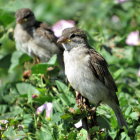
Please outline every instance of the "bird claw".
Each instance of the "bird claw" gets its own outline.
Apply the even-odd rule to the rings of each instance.
[[[40,59],[36,56],[35,55],[34,62],[32,63],[37,64],[41,63],[40,62]]]
[[[79,108],[80,108],[81,111],[86,111],[88,113],[88,117],[87,118],[90,122],[89,126],[92,127],[95,125],[97,125],[96,116],[96,110],[97,108],[100,103],[100,102],[96,105],[98,106],[93,107],[91,107],[89,101],[85,98],[78,92],[76,92],[76,103],[77,103]]]
[[[86,108],[87,105],[85,103],[86,99],[78,92],[76,92],[76,102],[78,105],[78,106],[81,110],[85,110],[87,107]]]

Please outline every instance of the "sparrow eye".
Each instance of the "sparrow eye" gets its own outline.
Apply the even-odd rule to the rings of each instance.
[[[70,37],[70,38],[74,38],[75,36],[75,34],[71,34]]]
[[[29,15],[28,15],[23,18],[26,19],[27,19],[31,16]]]
[[[28,18],[33,16],[33,14],[31,13],[29,14],[28,14],[25,16],[23,17],[27,19]]]
[[[47,29],[48,32],[52,34],[54,33],[51,29]]]

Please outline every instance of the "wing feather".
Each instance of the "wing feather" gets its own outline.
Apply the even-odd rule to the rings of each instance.
[[[110,73],[108,69],[108,66],[106,61],[99,53],[98,54],[95,50],[91,49],[89,51],[90,58],[89,63],[89,65],[97,79],[99,79],[109,90],[111,94],[111,96],[112,94],[117,104],[119,104],[118,98],[117,97],[115,93],[116,91],[117,93],[117,87],[113,79],[113,78]]]

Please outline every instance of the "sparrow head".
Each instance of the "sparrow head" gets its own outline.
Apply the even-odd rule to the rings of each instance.
[[[75,27],[71,27],[73,28],[68,28],[63,30],[62,35],[58,40],[57,42],[59,43],[63,43],[62,44],[65,50],[69,51],[74,48],[79,47],[83,47],[87,45],[87,37],[84,31],[81,30]]]
[[[35,18],[34,14],[30,9],[26,8],[22,8],[22,9],[17,10],[15,15],[16,17],[16,21],[19,25],[20,24],[25,27],[31,26],[35,24]]]

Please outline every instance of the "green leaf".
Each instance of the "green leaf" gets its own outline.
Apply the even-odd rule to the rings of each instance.
[[[120,69],[119,69],[113,74],[115,79],[117,79],[124,71],[124,69],[122,68]]]
[[[60,91],[66,93],[69,91],[69,88],[62,82],[58,80],[55,81],[55,82],[59,90]]]
[[[16,94],[10,94],[3,96],[4,101],[10,104],[12,104],[16,99],[17,97],[18,99],[18,95]]]
[[[20,51],[15,51],[12,55],[11,61],[11,65],[9,69],[10,74],[12,72],[13,72],[15,67],[19,65],[19,61],[20,57],[24,54]]]
[[[10,108],[10,112],[6,113],[8,112],[5,113],[4,111],[0,117],[0,119],[5,119],[3,120],[8,119],[9,119],[13,118],[18,115],[22,113],[23,111],[24,110],[20,107],[15,105],[16,106],[11,106]]]
[[[9,126],[7,130],[3,133],[3,137],[5,137],[11,140],[20,139],[24,138],[26,136],[24,132],[22,131],[18,131],[16,134],[16,132],[12,126]]]
[[[22,113],[23,111],[24,110],[20,107],[16,105],[11,107],[10,106],[10,110],[15,116]]]
[[[22,124],[27,128],[31,125],[32,121],[33,121],[32,116],[31,114],[23,114],[23,119]]]
[[[76,140],[77,132],[72,131],[68,134],[67,139],[70,140]]]
[[[0,61],[0,68],[7,69],[9,68],[10,64],[11,55],[7,55],[2,59]]]
[[[62,115],[61,118],[66,120],[72,118],[72,115],[67,113],[67,114]]]
[[[1,114],[5,113],[7,108],[8,108],[8,105],[2,105],[1,103],[0,108],[0,114]]]
[[[14,12],[19,9],[22,8],[26,8],[24,7],[28,8],[31,8],[33,3],[29,0],[25,0],[23,1],[19,0],[16,0],[12,1],[7,1],[9,2],[5,1],[7,3],[1,8],[8,11]]]
[[[5,27],[7,25],[10,24],[12,21],[13,23],[14,17],[11,13],[6,11],[7,10],[1,10],[0,8],[1,17],[0,15],[0,20]]]
[[[12,126],[9,126],[8,128],[3,134],[4,137],[10,138],[12,138],[10,137],[15,135],[15,132]]]
[[[137,112],[132,112],[130,115],[130,117],[134,120],[138,120],[139,116],[139,113]]]
[[[30,84],[26,83],[20,83],[16,84],[17,89],[20,95],[21,94],[40,94],[40,93],[35,87]]]
[[[37,64],[32,67],[32,74],[45,74],[47,72],[47,68],[50,66],[46,63],[40,63],[42,64]]]
[[[51,131],[47,128],[41,127],[40,131],[38,131],[36,135],[36,139],[41,140],[46,140],[47,137],[47,140],[53,140],[53,137]]]
[[[136,132],[139,133],[140,136],[140,127],[139,125],[136,129]]]
[[[70,104],[75,103],[75,100],[72,93],[70,92],[68,87],[63,83],[60,81],[56,80],[55,82],[60,92],[63,92],[63,94],[58,94],[57,96],[60,98],[64,105],[72,105]]]
[[[129,105],[125,112],[125,114],[127,117],[130,113],[132,109],[131,105],[130,107]]]
[[[32,67],[32,73],[35,74],[45,74],[47,72],[47,68],[50,66],[55,65],[57,61],[57,55],[53,55],[47,63],[43,63],[37,64]]]
[[[79,133],[78,134],[77,139],[80,140],[86,140],[88,135],[86,130],[85,129],[81,129]]]
[[[129,136],[128,136],[126,132],[122,132],[121,135],[121,140],[131,140]]]
[[[57,61],[57,55],[53,55],[47,63],[47,64],[51,65],[55,65]]]
[[[24,95],[24,94],[28,96],[28,102],[32,102],[32,94],[40,94],[40,93],[35,87],[30,84],[26,83],[20,83],[16,84],[17,89],[19,93],[19,94]]]

